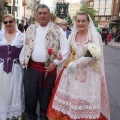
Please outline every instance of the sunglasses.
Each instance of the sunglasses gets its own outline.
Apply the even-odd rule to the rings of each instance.
[[[11,20],[9,21],[4,21],[3,23],[5,24],[9,23],[13,23],[13,21]]]

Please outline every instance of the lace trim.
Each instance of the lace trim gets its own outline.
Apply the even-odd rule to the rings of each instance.
[[[14,117],[16,118],[20,116],[21,116],[24,111],[25,107],[24,106],[24,92],[23,83],[21,87],[22,87],[21,89],[21,93],[19,92],[17,87],[18,83],[19,79],[18,82],[17,80],[14,80],[14,84],[13,82],[14,86],[13,97],[13,99],[12,103],[16,103],[17,104],[13,104],[10,106],[0,106],[0,120],[6,120],[7,118],[11,118],[10,119]],[[18,75],[20,80],[22,80],[22,77],[20,78],[21,75],[23,74],[21,73],[22,74],[19,73],[19,71],[22,70],[20,67],[16,67],[14,65],[14,70],[18,69],[19,68],[17,75],[16,75],[17,77]],[[18,96],[21,96],[21,98],[20,100]],[[16,79],[15,77],[14,79]],[[19,75],[20,74],[20,75],[20,76]]]
[[[68,97],[67,95],[63,95],[63,94],[57,92],[55,97],[54,99],[54,103],[52,107],[53,109],[63,112],[63,113],[68,115],[72,118],[74,119],[87,118],[91,119],[94,118],[92,119],[99,118],[100,116],[100,107],[99,103],[98,105],[92,105],[88,102],[85,100],[83,100],[79,98],[78,99],[76,98]]]
[[[1,107],[0,105],[0,120],[6,120],[7,118],[11,118],[10,119],[14,117],[17,118],[19,116],[21,116],[24,111],[24,107],[21,107],[21,105],[13,105],[15,106],[11,106],[4,108],[6,107]],[[18,108],[19,108],[19,109],[18,110]]]
[[[16,36],[14,42],[15,42],[15,46],[19,48],[24,44],[24,41],[25,37],[22,33],[18,32],[16,33],[19,35]],[[0,33],[0,46],[4,45],[3,44],[4,36],[5,35]]]
[[[17,41],[18,45],[23,45],[24,39],[25,38],[23,34],[22,33],[18,33],[20,34],[17,36]]]

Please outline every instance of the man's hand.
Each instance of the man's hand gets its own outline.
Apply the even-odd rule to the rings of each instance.
[[[57,66],[53,63],[49,63],[51,64],[47,67],[45,67],[47,73],[48,72],[52,72],[56,67]]]

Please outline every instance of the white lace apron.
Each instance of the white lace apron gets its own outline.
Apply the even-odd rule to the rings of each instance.
[[[63,72],[53,101],[52,108],[61,112],[68,115],[69,116],[73,119],[87,118],[92,119],[99,118],[101,113],[107,118],[109,119],[109,107],[108,96],[107,92],[106,85],[103,75],[102,76],[101,72],[97,72],[93,70],[90,63],[88,62],[92,60],[83,59],[82,61],[77,58],[80,58],[78,57],[83,56],[84,52],[83,47],[87,46],[86,45],[82,45],[78,46],[75,42],[74,39],[76,38],[72,38],[71,43],[70,43],[73,49],[75,50],[76,54],[76,61],[78,59],[78,63],[72,62],[74,63],[72,67],[69,69],[71,70],[68,75],[69,64],[67,68],[65,68]],[[99,65],[99,60],[98,63]],[[81,65],[82,63],[82,67]]]

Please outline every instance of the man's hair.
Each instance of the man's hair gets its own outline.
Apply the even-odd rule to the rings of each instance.
[[[36,12],[37,12],[39,8],[47,8],[49,13],[50,13],[50,9],[47,5],[43,4],[42,4],[38,5],[38,6],[36,10]]]

